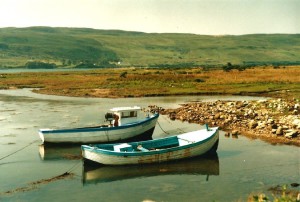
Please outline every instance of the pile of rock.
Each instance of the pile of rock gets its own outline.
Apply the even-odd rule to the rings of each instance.
[[[173,120],[178,119],[176,120],[187,121],[193,123],[198,123],[202,124],[207,123],[213,126],[218,126],[222,129],[236,135],[241,134],[272,141],[274,143],[283,143],[292,144],[300,146],[300,105],[298,100],[293,100],[289,101],[280,99],[267,99],[269,100],[249,101],[225,101],[203,102],[198,102],[183,104],[180,108],[174,109],[166,109],[158,108],[155,106],[149,106],[154,110],[159,110],[161,114],[168,115]]]

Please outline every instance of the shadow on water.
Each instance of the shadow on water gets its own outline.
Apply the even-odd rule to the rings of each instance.
[[[46,145],[42,144],[44,145],[39,145],[39,154],[41,159],[44,160],[56,160],[60,159],[77,160],[82,158],[81,153],[81,149],[80,145]]]
[[[83,164],[82,181],[83,185],[94,184],[106,182],[116,181],[130,179],[148,177],[154,176],[177,175],[205,175],[208,182],[209,178],[209,175],[219,175],[219,160],[218,155],[216,152],[215,154],[202,156],[189,159],[156,164],[131,165],[117,166],[103,166],[99,164]]]

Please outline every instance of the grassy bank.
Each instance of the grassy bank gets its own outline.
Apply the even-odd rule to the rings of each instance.
[[[167,66],[178,67],[196,67],[201,65],[209,68],[213,66],[223,66],[228,62],[245,66],[253,66],[266,64],[281,65],[291,65],[300,64],[300,54],[299,50],[300,46],[300,34],[260,34],[233,36],[232,35],[216,36],[188,34],[156,33],[131,32],[116,30],[101,30],[82,28],[64,28],[42,27],[12,28],[0,28],[0,68],[4,67],[9,68],[26,66],[27,62],[37,61],[54,64],[58,67],[71,67],[92,65],[99,66],[117,65],[119,67],[163,67]]]
[[[88,97],[128,97],[151,96],[185,95],[216,94],[245,95],[260,95],[276,97],[300,98],[300,66],[289,66],[276,68],[270,67],[259,67],[247,69],[243,71],[234,70],[227,72],[220,70],[214,70],[206,71],[200,68],[174,69],[152,69],[130,68],[103,69],[72,72],[50,72],[20,73],[2,74],[0,77],[0,89],[19,88],[41,88],[36,92],[47,94]]]

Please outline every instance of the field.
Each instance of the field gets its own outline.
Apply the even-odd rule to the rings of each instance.
[[[159,69],[153,68],[108,68],[93,70],[87,70],[72,72],[68,71],[64,72],[48,72],[20,73],[2,74],[0,77],[0,89],[23,88],[40,88],[36,92],[47,94],[71,96],[92,97],[128,97],[151,96],[188,95],[196,95],[205,94],[210,95],[217,94],[240,95],[249,95],[266,96],[286,98],[295,98],[300,99],[300,66],[288,66],[286,67],[261,67],[249,68],[243,71],[233,70],[227,72],[223,70],[206,70],[202,68]]]

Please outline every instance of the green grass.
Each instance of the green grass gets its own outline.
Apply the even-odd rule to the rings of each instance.
[[[281,63],[285,64],[294,63],[300,63],[300,34],[264,34],[233,36],[214,36],[187,34],[164,34],[133,32],[129,32],[114,30],[101,30],[78,28],[29,27],[31,28],[0,28],[0,67],[12,67],[24,65],[27,61],[34,60],[38,60],[48,62],[52,62],[62,66],[63,60],[72,62],[71,66],[85,62],[93,63],[114,62],[121,61],[121,66],[141,66],[145,67],[166,64],[193,64],[196,66],[218,66],[227,64],[228,61],[234,64],[248,64]]]

